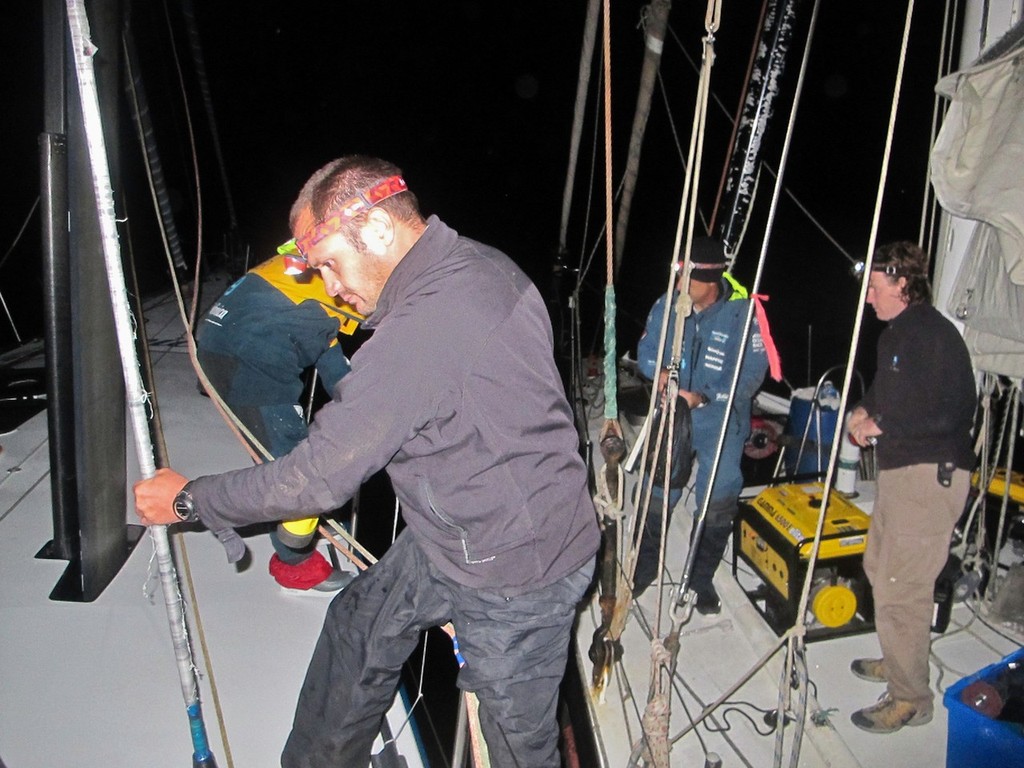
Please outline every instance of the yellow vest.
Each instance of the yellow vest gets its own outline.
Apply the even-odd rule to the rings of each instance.
[[[726,270],[723,274],[724,279],[733,287],[733,292],[729,299],[730,300],[739,300],[749,298],[749,294],[747,288],[744,286]]]
[[[256,274],[267,282],[296,304],[309,300],[317,301],[327,313],[339,320],[341,333],[352,335],[364,317],[350,305],[327,295],[320,275],[312,269],[301,275],[295,276],[285,274],[284,255],[278,255],[263,262],[250,270],[250,274]]]

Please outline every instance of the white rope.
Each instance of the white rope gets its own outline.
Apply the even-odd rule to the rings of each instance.
[[[854,359],[860,336],[868,283],[877,236],[891,153],[914,4],[914,0],[908,0],[907,10],[882,160],[865,266],[861,276],[861,288],[841,394],[838,412],[845,413],[847,407],[854,368]],[[787,666],[791,666],[795,657],[803,652],[807,606],[836,469],[840,440],[834,440],[830,452],[829,463],[823,483],[822,500],[796,615],[796,630],[787,644]],[[785,727],[783,718],[776,733],[775,768],[781,765]],[[800,741],[795,739],[790,760],[794,766],[799,755]],[[816,0],[812,21],[812,30],[816,19],[820,0]],[[785,689],[786,698],[792,694],[788,680]],[[788,133],[784,155],[788,149],[790,136]],[[801,84],[804,77],[801,69]]]

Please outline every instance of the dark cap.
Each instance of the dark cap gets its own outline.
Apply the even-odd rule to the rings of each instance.
[[[705,283],[716,283],[721,279],[726,266],[724,247],[719,241],[709,237],[698,237],[693,240],[691,248],[691,267],[690,280]]]

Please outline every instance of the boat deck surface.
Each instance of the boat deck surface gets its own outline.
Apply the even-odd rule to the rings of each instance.
[[[46,414],[44,410],[0,438],[0,715],[0,765],[10,768],[106,768],[188,764],[192,744],[149,536],[144,536],[108,587],[92,603],[59,601],[49,597],[68,563],[36,557],[53,536]],[[294,706],[330,595],[285,593],[266,572],[272,548],[265,533],[246,537],[252,559],[242,570],[228,564],[219,542],[203,529],[172,533],[210,746],[220,768],[270,768],[276,765],[290,727]],[[724,766],[773,766],[775,742],[760,711],[776,707],[783,655],[776,652],[762,670],[755,665],[779,640],[724,564],[715,578],[724,603],[720,616],[694,616],[681,628],[677,689],[686,707],[674,701],[668,735],[675,737],[699,710],[754,670],[752,677],[706,720],[673,745],[671,766],[703,765],[707,751],[719,754]],[[933,643],[932,680],[937,693],[933,722],[883,737],[866,733],[850,724],[849,713],[874,701],[882,686],[858,680],[847,671],[852,658],[877,655],[877,640],[870,632],[808,643],[808,671],[814,697],[807,705],[823,724],[806,726],[798,764],[807,768],[881,765],[931,768],[945,764],[947,717],[940,694],[959,679],[1006,656],[1021,644],[1009,631],[994,632],[964,604],[955,605],[949,630]],[[192,477],[250,465],[250,461],[208,399],[198,394],[174,305],[166,300],[145,308],[167,451],[175,468]],[[601,701],[595,702],[606,766],[626,767],[648,690],[649,641],[644,631],[655,609],[655,588],[641,597],[623,638],[628,652]],[[387,719],[410,766],[417,765],[417,737],[399,698]],[[582,613],[577,644],[585,657],[599,613],[591,604]],[[688,515],[676,514],[671,533],[680,554],[687,537]],[[138,477],[132,435],[128,436],[128,482]],[[124,520],[136,522],[129,495]],[[791,725],[785,741],[787,763],[793,735]],[[589,680],[591,664],[584,660],[580,672]]]
[[[780,761],[776,756],[776,735],[764,720],[765,711],[777,708],[787,648],[748,594],[765,582],[741,559],[733,576],[731,542],[714,579],[723,604],[721,614],[704,616],[696,612],[679,627],[679,647],[668,735],[672,742],[670,766],[703,766],[710,752],[719,755],[722,767],[789,765],[797,729],[793,723],[786,726]],[[798,765],[807,768],[873,767],[930,768],[946,765],[948,714],[942,695],[951,685],[1017,650],[1024,641],[1019,626],[989,625],[976,604],[954,603],[948,630],[932,636],[931,677],[935,709],[931,723],[882,736],[866,732],[851,724],[850,713],[875,702],[885,691],[884,685],[860,680],[848,670],[854,658],[881,656],[874,631],[817,637],[805,644],[809,694]],[[665,638],[671,628],[672,616],[668,609],[681,575],[688,545],[691,514],[679,513],[686,501],[674,513],[669,527],[661,625],[652,631],[658,615],[658,591],[653,585],[634,602],[622,637],[623,655],[602,695],[591,695],[592,718],[598,723],[607,768],[631,767],[630,756],[641,737],[640,721],[646,706],[652,667],[650,636]],[[601,625],[601,613],[596,592],[581,618],[577,635],[579,676],[589,681],[594,666],[588,657],[595,629]],[[736,686],[740,686],[698,726],[689,728],[703,709]],[[873,488],[868,482],[855,502],[869,515]],[[782,706],[791,713],[800,709],[796,692]],[[635,484],[635,476],[626,474],[627,499]],[[633,443],[630,425],[626,424],[627,442]],[[753,496],[759,489],[748,489],[743,496]],[[1012,553],[1006,551],[1016,563],[1021,555]],[[599,426],[592,431],[596,442]]]
[[[150,536],[144,535],[114,579],[93,602],[55,601],[49,595],[68,566],[65,560],[40,559],[35,556],[53,537],[46,414],[44,410],[0,439],[0,651],[0,764],[9,768],[81,768],[189,765],[192,742]],[[174,531],[170,535],[185,604],[209,745],[219,767],[266,768],[276,766],[291,725],[295,704],[331,595],[284,591],[267,572],[273,549],[265,532],[245,537],[251,555],[242,569],[228,564],[223,547],[205,530]],[[166,447],[174,468],[191,477],[251,465],[251,461],[208,399],[198,394],[175,305],[166,300],[145,307]],[[410,766],[419,765],[413,727],[405,724],[405,708],[400,697],[387,719]],[[128,434],[128,483],[139,477],[133,438]],[[125,521],[137,524],[129,489]],[[206,295],[220,294],[215,286]]]

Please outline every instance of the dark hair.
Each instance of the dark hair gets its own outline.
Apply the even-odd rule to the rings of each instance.
[[[289,228],[294,232],[298,218],[304,210],[312,208],[314,190],[318,188],[327,176],[334,171],[343,159],[338,159],[331,162],[317,170],[304,184],[290,210],[289,217]]]
[[[898,241],[880,246],[874,252],[872,263],[872,271],[883,272],[891,283],[896,283],[901,276],[906,280],[901,294],[910,305],[931,302],[931,290],[928,278],[929,258],[926,252],[918,245],[909,241]]]
[[[354,155],[335,159],[313,174],[300,193],[296,206],[305,197],[317,223],[323,222],[339,206],[367,191],[380,182],[392,176],[402,176],[401,169],[389,162],[373,157]],[[406,191],[382,201],[375,206],[384,209],[398,220],[410,223],[422,221],[417,199],[411,191]],[[357,214],[343,230],[347,237],[365,223],[367,214],[365,210]],[[293,213],[297,216],[303,206],[297,212],[293,207]]]
[[[303,186],[290,211],[289,220],[290,228],[295,231],[297,221],[303,210],[310,209],[315,224],[322,223],[341,205],[373,188],[377,184],[392,176],[402,176],[402,170],[390,162],[371,157],[355,155],[337,158],[316,171]],[[384,209],[396,219],[409,223],[423,223],[415,195],[407,190],[379,202],[375,207]],[[339,231],[351,247],[361,254],[366,255],[367,251],[365,244],[357,237],[357,231],[366,222],[369,208],[355,214]]]

